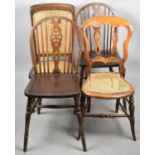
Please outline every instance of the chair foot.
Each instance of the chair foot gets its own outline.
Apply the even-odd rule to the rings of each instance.
[[[38,100],[38,105],[42,105],[42,99],[40,97]],[[37,113],[40,114],[41,112],[41,108],[38,107],[37,109]]]
[[[24,139],[23,152],[26,152],[27,151],[28,139],[29,128],[31,116],[31,105],[33,100],[31,99],[33,98],[28,98],[27,106],[25,120],[25,128]]]
[[[76,108],[77,120],[78,120],[79,128],[77,140],[79,140],[81,138],[83,149],[84,153],[85,152],[87,151],[85,139],[83,127],[83,119],[81,109],[79,102],[78,97],[76,97],[76,101],[75,104]]]
[[[131,96],[129,98],[129,106],[130,116],[129,120],[130,118],[130,123],[132,135],[134,141],[136,141],[135,128],[135,120],[134,116],[135,108],[134,102],[134,98],[135,97]]]
[[[117,99],[116,102],[115,112],[118,113],[120,101],[120,99]]]

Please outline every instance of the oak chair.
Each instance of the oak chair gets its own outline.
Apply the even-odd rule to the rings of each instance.
[[[31,25],[34,26],[37,22],[46,17],[51,17],[58,16],[65,17],[71,20],[74,20],[75,16],[75,8],[74,6],[70,4],[60,3],[41,3],[43,4],[38,4],[32,5],[30,11],[31,21]],[[49,66],[49,68],[51,71],[54,67],[54,63],[52,61]],[[29,73],[29,77],[30,79],[33,74],[33,68],[32,68]],[[61,71],[62,70],[64,69],[60,67],[64,66],[63,65],[63,63],[61,60],[61,65],[59,66]],[[61,52],[63,55],[63,51],[65,50],[65,47],[63,47],[61,48]],[[42,99],[40,97],[39,102],[40,105],[42,103]],[[38,113],[39,115],[41,110],[39,107],[38,109]],[[34,47],[36,48],[35,45]],[[42,55],[42,50],[41,53]],[[41,66],[43,65],[42,63]],[[39,39],[41,39],[40,37]],[[68,54],[67,52],[66,54]],[[52,50],[51,51],[52,53]]]
[[[81,8],[76,14],[75,19],[78,25],[81,26],[82,26],[83,22],[87,19],[94,16],[117,16],[117,14],[113,8],[112,8],[108,5],[104,3],[89,3]],[[102,35],[101,36],[102,43],[100,47],[101,49],[101,55],[104,57],[109,57],[111,56],[112,48],[112,35],[113,27],[110,25],[103,25],[101,30],[100,30]],[[94,56],[95,46],[93,35],[93,31],[91,27],[89,27],[86,32],[90,42],[90,56],[92,57]],[[108,68],[111,72],[113,69],[113,67],[119,67],[118,63],[112,62],[114,63],[110,62],[105,64],[99,62],[95,62],[92,66],[94,68],[103,68],[101,67]],[[82,86],[83,80],[87,78],[85,76],[86,61],[84,57],[84,51],[82,54],[81,62],[80,67],[81,65],[81,73],[80,86]],[[81,103],[82,105],[85,101],[85,97],[83,93],[81,95]],[[88,107],[88,112],[90,111],[91,105],[91,100],[89,99],[90,101]],[[116,30],[117,32],[117,29]],[[119,55],[118,56],[119,58]]]
[[[120,17],[102,16],[97,16],[88,19],[84,22],[82,28],[84,39],[85,52],[84,55],[87,63],[86,70],[87,78],[82,87],[82,91],[87,97],[87,102],[84,106],[82,110],[82,123],[84,122],[84,118],[87,117],[104,118],[127,117],[130,122],[133,140],[136,140],[135,131],[135,122],[134,113],[135,109],[134,100],[134,88],[131,84],[126,81],[124,77],[126,71],[125,64],[128,57],[128,44],[132,36],[133,31],[133,27],[127,20]],[[116,109],[116,113],[104,114],[98,114],[88,113],[86,109],[89,104],[89,98],[93,98],[113,100],[117,100]],[[101,31],[103,24],[108,24],[113,26],[112,39],[112,51],[110,57],[103,57],[101,47],[102,42],[101,41]],[[94,63],[99,62],[105,64],[110,62],[119,63],[120,72],[111,72],[113,71],[106,72],[100,71],[96,72],[92,72],[91,69]],[[127,30],[127,34],[123,41],[123,56],[119,58],[116,56],[118,52],[117,47],[118,49],[117,42],[119,34],[114,28],[121,29],[122,27]],[[92,27],[94,30],[95,50],[94,57],[90,57],[91,47],[87,31],[88,27]],[[123,99],[128,103],[129,107],[128,109],[125,109],[121,102]],[[84,131],[79,131],[79,135],[78,140],[81,136],[84,140]],[[118,106],[122,107],[123,114],[118,114]],[[82,150],[86,151],[87,149],[84,145]]]
[[[82,33],[74,21],[69,19],[65,17],[59,17],[55,16],[53,17],[47,17],[40,20],[33,26],[30,37],[30,43],[31,55],[33,67],[33,73],[27,86],[24,92],[28,99],[27,104],[25,120],[25,127],[24,142],[23,151],[25,152],[27,149],[28,137],[29,127],[31,115],[35,108],[71,108],[75,107],[75,109],[78,119],[80,125],[80,109],[78,100],[79,98],[80,90],[79,79],[80,59],[82,48]],[[40,98],[73,98],[76,105],[50,105],[40,104]],[[74,43],[76,44],[76,48],[73,48]]]

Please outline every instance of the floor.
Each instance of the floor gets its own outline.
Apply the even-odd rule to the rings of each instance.
[[[139,116],[140,114],[139,85],[139,64],[134,63],[130,67],[126,79],[132,83],[136,88],[135,99],[136,110],[135,114],[136,120],[136,130],[137,140],[135,143],[132,139],[129,122],[127,118],[104,119],[88,118],[85,119],[85,134],[88,152],[87,153],[83,153],[81,141],[77,141],[75,137],[77,136],[77,122],[76,117],[73,113],[73,109],[42,109],[39,116],[36,112],[32,115],[29,134],[28,149],[25,155],[52,155],[50,154],[59,155],[64,155],[62,154],[71,155],[80,155],[84,154],[95,155],[93,154],[100,155],[139,155],[140,139],[140,130],[139,128],[140,124],[140,120]],[[27,72],[16,68],[16,125],[16,147],[16,155],[23,155],[22,148],[23,143],[24,127],[24,122],[26,102],[26,98],[23,93],[27,83],[28,83]],[[99,111],[97,112],[102,112],[106,111],[113,112],[115,108],[115,101],[100,100],[94,99],[92,101],[92,112]],[[74,100],[70,99],[52,99],[50,100],[43,100],[44,103],[63,104],[72,104]]]

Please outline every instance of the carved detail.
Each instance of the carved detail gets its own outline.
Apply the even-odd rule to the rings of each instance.
[[[55,18],[53,22],[52,20],[53,26],[53,31],[50,37],[52,46],[53,48],[53,57],[55,68],[53,70],[54,73],[60,73],[60,70],[58,64],[59,66],[60,52],[60,48],[62,39],[61,28],[59,26],[60,22],[61,23],[60,19],[56,18]]]

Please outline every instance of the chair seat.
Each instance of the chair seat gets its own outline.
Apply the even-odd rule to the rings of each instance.
[[[30,81],[25,90],[25,94],[26,96],[37,97],[43,97],[47,98],[58,97],[72,97],[80,93],[79,78],[77,75],[73,74],[34,74],[30,80]]]
[[[87,79],[85,83],[83,84],[82,91],[88,96],[99,98],[111,99],[115,99],[123,97],[126,97],[134,93],[134,87],[130,84],[122,77],[121,77],[119,73],[109,72],[105,72],[103,73],[94,73],[90,74],[90,75]]]
[[[37,73],[39,73],[40,72],[40,68],[41,66],[41,73],[45,73],[44,72],[48,73],[48,70],[49,68],[49,72],[52,73],[54,68],[55,68],[54,61],[48,61],[50,62],[44,61],[46,62],[41,62],[39,66],[39,64],[36,65]],[[58,65],[61,73],[73,73],[71,72],[75,73],[75,69],[73,65],[71,65],[73,64],[67,61],[66,62],[64,61],[59,61],[59,64]],[[45,72],[44,70],[45,67]]]

